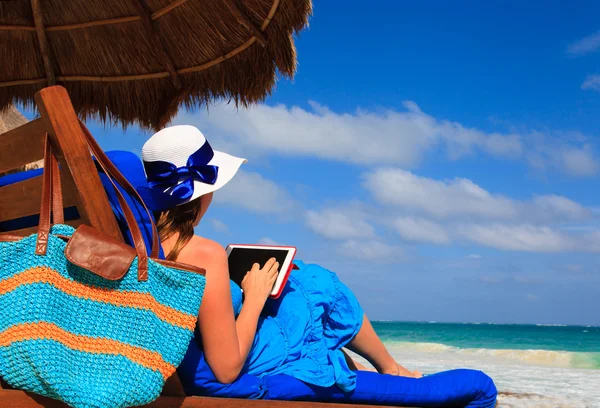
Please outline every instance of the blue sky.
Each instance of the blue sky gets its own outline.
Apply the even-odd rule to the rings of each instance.
[[[310,27],[297,38],[298,72],[294,81],[281,80],[270,99],[245,111],[223,104],[180,114],[173,123],[198,125],[215,148],[250,159],[233,182],[215,195],[215,202],[196,232],[223,243],[274,242],[298,246],[298,258],[334,269],[356,293],[371,319],[402,320],[586,324],[600,324],[600,194],[599,190],[600,82],[600,5],[596,2],[522,1],[382,1],[371,4],[350,0],[343,2],[316,1]],[[89,123],[103,148],[139,151],[150,134]]]

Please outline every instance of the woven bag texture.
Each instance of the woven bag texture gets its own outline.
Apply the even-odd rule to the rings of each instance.
[[[0,376],[13,387],[61,400],[76,408],[126,407],[147,404],[158,397],[167,378],[173,374],[182,360],[193,334],[205,284],[205,276],[166,267],[150,260],[147,282],[139,282],[137,278],[137,258],[123,280],[109,281],[68,262],[64,255],[66,243],[54,234],[71,236],[75,229],[65,225],[52,226],[46,256],[34,255],[36,234],[15,242],[0,242]]]

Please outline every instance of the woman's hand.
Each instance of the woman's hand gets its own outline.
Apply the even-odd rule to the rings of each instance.
[[[262,309],[273,288],[273,286],[277,278],[279,265],[275,258],[270,258],[261,270],[259,263],[254,263],[252,268],[245,276],[241,284],[242,288],[244,292],[245,302],[253,302]]]

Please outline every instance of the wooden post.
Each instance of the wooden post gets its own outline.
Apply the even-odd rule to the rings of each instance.
[[[35,96],[35,101],[53,145],[54,150],[62,169],[61,176],[65,185],[73,184],[79,193],[77,207],[83,223],[91,226],[119,240],[123,240],[121,233],[93,161],[79,121],[66,90],[61,86],[53,86],[40,90]]]
[[[48,82],[48,86],[55,85],[56,80],[51,55],[51,51],[48,43],[40,4],[40,0],[31,0],[31,6],[35,24],[35,28],[37,33],[40,52],[41,53]]]
[[[225,0],[224,4],[228,9],[235,17],[241,25],[251,33],[264,48],[267,44],[266,34],[262,31],[249,20],[241,11],[237,6],[234,1],[230,0]]]
[[[182,85],[177,73],[175,66],[161,37],[153,23],[151,16],[150,10],[145,0],[134,0],[133,2],[145,28],[150,42],[153,46],[163,65],[171,77],[176,89],[181,90]]]

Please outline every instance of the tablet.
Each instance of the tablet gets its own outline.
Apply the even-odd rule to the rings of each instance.
[[[275,258],[279,264],[279,273],[270,295],[273,298],[278,298],[281,294],[293,267],[293,259],[296,253],[296,248],[287,246],[250,245],[236,244],[231,244],[227,248],[230,278],[241,287],[241,283],[247,272],[251,270],[253,264],[258,263],[262,268],[267,261],[271,258]]]

